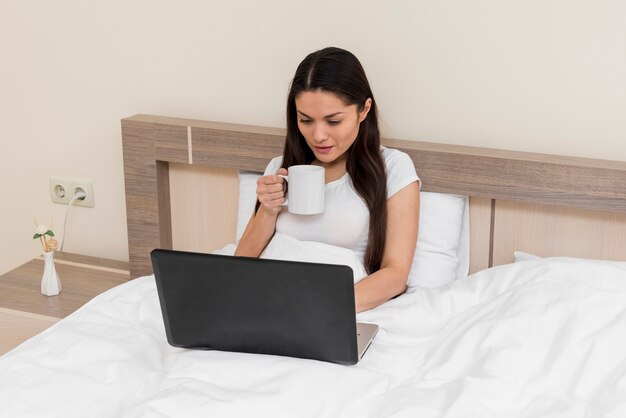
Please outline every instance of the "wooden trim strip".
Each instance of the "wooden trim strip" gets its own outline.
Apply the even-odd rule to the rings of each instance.
[[[75,262],[64,260],[55,259],[53,263],[58,264],[73,266],[95,270],[108,272],[125,275],[130,275],[130,271],[128,270],[119,269],[108,267],[93,265],[82,263]],[[44,260],[42,256],[37,257],[37,259],[42,261]]]
[[[5,308],[0,307],[0,313],[5,314],[17,316],[26,318],[39,320],[47,322],[54,323],[58,322],[61,318],[52,317],[38,314],[29,312]]]
[[[494,246],[495,226],[496,204],[496,200],[492,198],[491,203],[491,214],[490,218],[489,241],[489,262],[488,267],[493,267],[494,255]]]
[[[192,131],[191,126],[187,126],[187,136],[188,156],[188,162],[189,164],[193,164],[193,160],[192,141]]]
[[[155,202],[158,213],[159,237],[159,248],[172,249],[172,237],[170,191],[169,170],[169,162],[156,161],[157,197]],[[148,257],[149,253],[144,255]]]

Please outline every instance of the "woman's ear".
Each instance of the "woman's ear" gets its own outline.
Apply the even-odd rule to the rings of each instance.
[[[372,100],[371,98],[367,98],[364,104],[363,108],[359,113],[359,123],[366,119],[372,104]]]

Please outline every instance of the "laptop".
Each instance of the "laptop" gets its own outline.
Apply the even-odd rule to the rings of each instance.
[[[177,347],[269,354],[319,360],[348,365],[356,364],[362,357],[378,331],[378,325],[366,323],[356,323],[353,276],[352,270],[349,266],[288,261],[156,249],[150,252],[168,343]]]

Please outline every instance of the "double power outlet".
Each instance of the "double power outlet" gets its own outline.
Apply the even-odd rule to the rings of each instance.
[[[92,180],[71,178],[59,176],[54,176],[49,178],[49,186],[52,202],[67,205],[78,191],[84,192],[86,196],[82,199],[78,198],[73,201],[72,205],[88,207],[94,207],[94,198],[93,185]]]

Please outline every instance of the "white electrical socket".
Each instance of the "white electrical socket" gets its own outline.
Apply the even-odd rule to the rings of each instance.
[[[91,180],[87,179],[68,178],[63,176],[51,176],[49,182],[49,186],[52,202],[63,204],[68,204],[74,196],[77,191],[83,191],[87,196],[83,199],[75,199],[71,205],[89,207],[94,207],[94,199],[93,184]]]

